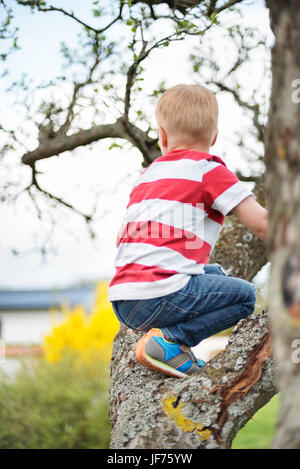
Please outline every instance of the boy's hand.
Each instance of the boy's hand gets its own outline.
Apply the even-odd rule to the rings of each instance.
[[[268,211],[264,208],[250,195],[237,205],[232,211],[234,215],[236,215],[240,222],[250,229],[253,233],[255,235],[262,240],[266,241],[267,234],[268,228]]]

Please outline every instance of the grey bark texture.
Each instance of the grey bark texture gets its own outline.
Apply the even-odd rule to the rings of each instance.
[[[272,53],[273,82],[266,145],[266,183],[267,197],[270,207],[269,254],[272,265],[268,302],[272,324],[274,358],[277,364],[277,377],[281,395],[280,411],[277,431],[273,444],[273,448],[300,449],[300,362],[298,350],[300,345],[300,167],[300,115],[299,82],[295,81],[300,79],[300,6],[298,0],[268,0],[266,5],[270,8],[271,25],[276,39]],[[296,87],[298,82],[298,92]]]
[[[250,281],[261,269],[268,261],[265,243],[255,236],[243,225],[239,221],[236,216],[226,217],[225,223],[212,254],[210,261],[212,263],[220,263],[229,275],[237,277]],[[257,200],[261,205],[265,206],[265,193],[263,179],[257,182],[252,190],[255,195]]]

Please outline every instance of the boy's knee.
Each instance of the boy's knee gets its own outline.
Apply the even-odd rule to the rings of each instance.
[[[205,273],[209,274],[222,275],[226,276],[227,275],[220,264],[216,263],[217,264],[212,264],[206,265],[204,269]]]

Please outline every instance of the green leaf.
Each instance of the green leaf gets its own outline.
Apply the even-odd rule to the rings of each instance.
[[[215,12],[213,12],[210,16],[210,18],[211,22],[215,24],[219,24],[219,21],[217,17],[217,13]]]
[[[115,142],[113,142],[109,147],[108,149],[110,150],[114,148],[123,148],[122,145],[119,144]]]
[[[96,17],[100,17],[101,16],[101,12],[99,10],[95,9],[92,10],[94,16]]]

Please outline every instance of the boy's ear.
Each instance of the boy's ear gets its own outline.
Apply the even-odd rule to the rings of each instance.
[[[216,142],[218,135],[218,129],[216,133],[216,134],[211,144],[212,147]]]
[[[164,129],[160,126],[158,126],[159,137],[160,143],[163,148],[166,148],[168,143],[168,140],[167,135]]]

